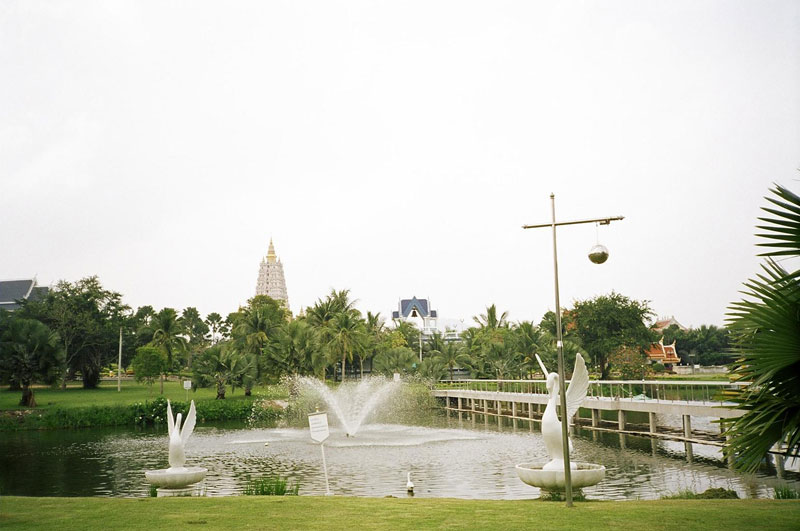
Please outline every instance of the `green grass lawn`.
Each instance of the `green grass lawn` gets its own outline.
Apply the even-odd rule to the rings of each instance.
[[[675,500],[577,503],[569,510],[562,503],[531,500],[509,501],[438,499],[398,499],[331,497],[240,497],[219,498],[144,498],[140,499],[0,497],[0,529],[11,529],[324,529],[328,530],[345,529],[488,529],[505,531],[519,529],[619,529],[650,530],[654,529],[707,530],[797,529],[800,522],[800,501],[754,500]]]
[[[47,387],[35,387],[34,394],[37,404],[37,410],[45,410],[57,407],[64,408],[77,408],[91,406],[103,406],[124,405],[140,402],[151,401],[160,396],[158,382],[154,383],[151,390],[146,383],[138,383],[132,380],[122,380],[121,390],[118,393],[116,381],[102,381],[97,389],[84,390],[79,383],[71,384],[64,390]],[[185,401],[187,396],[181,381],[172,380],[164,382],[164,397],[174,401]],[[0,391],[0,410],[21,410],[18,404],[21,396],[21,391],[10,391],[6,388]],[[253,388],[253,395],[272,399],[286,397],[286,390],[279,386]],[[195,401],[216,399],[216,391],[212,387],[188,392],[188,398]],[[228,387],[225,400],[245,400],[244,389],[237,389],[234,394]]]

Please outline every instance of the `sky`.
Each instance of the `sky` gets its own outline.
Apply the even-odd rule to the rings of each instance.
[[[648,303],[657,316],[673,316],[685,326],[723,325],[727,304],[739,298],[742,282],[759,271],[754,224],[773,182],[800,193],[800,1],[782,1],[412,1],[113,1],[54,2],[1,0],[0,9],[0,280],[35,276],[42,285],[94,275],[132,306],[188,308],[227,314],[254,295],[259,263],[272,239],[284,266],[291,310],[298,311],[334,289],[350,289],[359,308],[389,316],[400,298],[427,297],[442,318],[467,325],[492,302],[512,320],[538,320],[554,307],[552,237],[549,229],[523,230],[521,225],[550,222],[550,194],[555,193],[557,220],[625,216],[608,226],[580,225],[558,229],[561,306],[614,291]],[[609,261],[598,267],[586,255],[598,241],[610,249]]]

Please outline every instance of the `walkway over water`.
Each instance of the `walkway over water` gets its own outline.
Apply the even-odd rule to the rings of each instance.
[[[590,381],[589,391],[581,409],[591,411],[591,429],[608,430],[703,443],[722,444],[718,434],[705,434],[703,441],[694,437],[691,426],[691,417],[711,417],[717,419],[729,419],[741,416],[743,412],[734,408],[734,404],[725,400],[725,391],[741,387],[747,384],[712,381],[674,381],[668,380],[626,381]],[[445,383],[434,391],[434,396],[445,399],[447,410],[473,413],[535,422],[539,422],[541,413],[549,398],[545,380],[463,380]],[[682,434],[658,432],[659,415],[678,415],[683,421]],[[648,413],[650,428],[646,431],[633,431],[628,429],[626,415],[630,412]],[[617,420],[611,428],[603,426],[601,411],[617,411]]]

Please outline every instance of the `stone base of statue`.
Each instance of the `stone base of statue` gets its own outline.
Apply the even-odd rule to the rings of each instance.
[[[565,478],[563,465],[558,469],[541,464],[529,463],[524,463],[516,466],[516,470],[521,480],[526,484],[537,487],[545,491],[560,492],[565,491]],[[596,464],[580,462],[571,462],[571,484],[573,489],[579,489],[597,484],[604,479],[606,470],[604,466]]]
[[[145,472],[146,479],[149,483],[158,487],[157,492],[159,497],[166,496],[181,496],[192,495],[194,488],[189,486],[201,481],[205,478],[208,469],[201,467],[172,467],[167,469],[151,470]],[[190,494],[182,494],[183,491],[188,491]]]
[[[191,497],[195,495],[195,486],[190,486],[190,487],[175,489],[160,488],[156,489],[157,497]]]

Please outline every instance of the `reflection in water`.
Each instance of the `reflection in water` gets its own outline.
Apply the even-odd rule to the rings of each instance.
[[[539,491],[520,482],[513,467],[520,462],[548,460],[538,429],[514,425],[506,419],[490,422],[486,415],[463,414],[456,417],[434,417],[422,426],[387,424],[364,425],[354,438],[335,428],[325,446],[332,492],[339,495],[366,496],[405,496],[406,478],[410,471],[414,479],[416,496],[500,499],[537,498]],[[163,428],[156,431],[113,429],[43,431],[7,433],[0,440],[0,494],[51,496],[147,496],[144,470],[167,467],[167,441]],[[774,464],[756,476],[743,476],[728,469],[718,448],[575,428],[573,459],[606,465],[606,480],[583,491],[591,499],[653,499],[688,488],[698,493],[715,486],[735,490],[743,497],[771,497],[773,486],[779,484],[775,468],[785,468],[783,481],[800,488],[797,459]],[[198,426],[187,445],[187,463],[210,469],[204,485],[208,496],[239,494],[248,477],[279,475],[300,483],[301,495],[322,495],[326,491],[319,449],[309,438],[307,428],[246,429]]]

